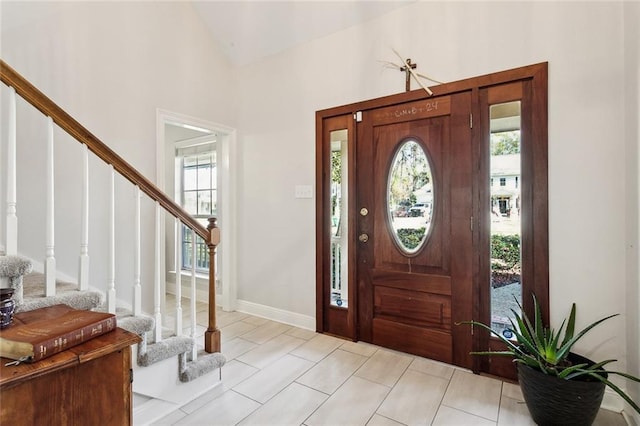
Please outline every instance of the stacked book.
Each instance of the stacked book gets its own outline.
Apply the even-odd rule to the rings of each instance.
[[[116,319],[115,314],[74,309],[64,304],[59,304],[52,306],[15,314],[12,325],[0,331],[0,357],[11,359],[16,363],[23,362],[35,362],[61,352],[105,333],[116,329]]]

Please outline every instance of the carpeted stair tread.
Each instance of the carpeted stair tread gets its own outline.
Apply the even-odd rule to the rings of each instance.
[[[118,306],[117,305],[116,310],[117,323],[118,327],[138,335],[142,336],[154,329],[155,322],[153,318],[147,315],[134,316],[132,310]],[[106,304],[102,304],[102,305],[92,310],[106,313],[107,309]]]
[[[130,310],[117,307],[116,312],[118,326],[142,337],[142,341],[138,345],[138,365],[145,367],[173,357],[178,357],[179,363],[178,375],[181,382],[189,382],[220,368],[226,363],[226,358],[220,353],[210,354],[200,350],[196,361],[190,360],[195,344],[194,338],[186,336],[175,336],[165,337],[159,342],[152,342],[155,323],[154,318],[146,315],[134,316]],[[80,291],[75,283],[60,280],[56,280],[56,296],[45,297],[45,279],[42,273],[32,272],[32,264],[30,260],[19,256],[0,256],[0,278],[8,278],[11,286],[17,289],[13,299],[17,301],[16,312],[27,311],[62,303],[77,309],[102,311],[106,311],[105,298],[103,293],[96,291]],[[163,329],[163,336],[173,332],[168,329]]]
[[[138,335],[142,335],[149,332],[153,330],[154,326],[154,322],[153,318],[146,316],[130,316],[122,317],[118,316],[117,321],[118,327],[122,328],[130,332]]]
[[[182,336],[174,336],[161,341],[149,344],[144,352],[138,354],[138,365],[143,366],[148,366],[158,362],[184,353],[189,352],[193,349],[194,343],[193,338]]]
[[[56,281],[56,296],[45,297],[44,284],[44,274],[35,272],[31,272],[23,276],[23,300],[16,308],[17,312],[31,310],[62,303],[77,309],[92,310],[104,303],[104,295],[100,292],[91,290],[87,291],[79,291],[76,284],[59,280]]]
[[[197,360],[188,362],[185,368],[180,373],[180,381],[185,382],[189,382],[210,372],[220,368],[226,363],[226,359],[222,353],[208,353],[203,351],[199,351]]]
[[[32,271],[32,264],[29,259],[18,256],[0,256],[0,277],[7,277],[12,278],[25,275]]]
[[[48,297],[26,298],[23,299],[23,303],[16,307],[16,312],[21,312],[28,311],[58,304],[65,304],[75,309],[86,310],[91,310],[102,303],[104,298],[101,293],[88,291],[72,291],[74,292],[63,293],[59,293],[55,296]]]
[[[43,273],[35,272],[30,272],[32,273],[25,274],[23,278],[23,293],[25,298],[29,297],[33,298],[38,297],[45,297],[45,278]],[[56,291],[58,292],[77,291],[78,285],[70,282],[60,280],[56,280]]]
[[[14,293],[12,297],[18,307],[23,301],[23,276],[31,272],[32,270],[32,262],[27,258],[19,256],[8,256],[2,255],[0,258],[0,278],[3,278],[3,281],[8,281],[8,287],[14,289]]]

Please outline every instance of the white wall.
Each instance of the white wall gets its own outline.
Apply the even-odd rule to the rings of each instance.
[[[181,2],[4,2],[0,4],[2,35],[0,49],[1,58],[15,69],[152,181],[156,180],[156,112],[158,108],[233,126],[235,118],[234,87],[230,66],[189,4]],[[19,106],[20,122],[18,138],[19,184],[18,208],[20,235],[20,252],[37,260],[44,258],[44,220],[43,215],[44,183],[35,178],[43,168],[44,127],[38,114],[22,102]],[[56,252],[60,272],[70,276],[76,275],[79,246],[80,172],[77,165],[80,161],[80,145],[57,132],[56,165]],[[92,224],[90,232],[91,280],[102,287],[107,279],[106,267],[101,261],[106,257],[106,190],[107,169],[95,157],[90,164],[92,205],[90,213]],[[116,244],[131,244],[133,228],[133,188],[120,177],[117,181],[117,225]],[[143,258],[148,266],[142,270],[143,286],[149,289],[153,282],[154,216],[152,203],[143,198]],[[122,298],[130,297],[133,278],[132,252],[117,249],[116,284]],[[6,90],[3,86],[2,99],[6,105]],[[63,234],[72,237],[64,242]],[[8,137],[3,129],[2,138]]]
[[[640,157],[640,93],[640,29],[637,24],[640,20],[640,2],[627,2],[624,7],[625,51],[625,132],[627,173],[626,177],[627,189],[627,268],[626,311],[628,372],[640,378],[640,334],[638,330],[640,323],[640,251],[638,247],[640,240],[640,177],[639,173]],[[634,383],[630,388],[629,393],[634,401],[640,401],[640,384]],[[640,414],[634,413],[636,424],[640,424]]]
[[[294,199],[294,184],[314,184],[314,111],[326,108],[404,91],[404,77],[400,72],[383,68],[380,61],[397,61],[391,47],[418,64],[418,71],[438,79],[452,81],[540,62],[549,61],[549,132],[550,306],[552,322],[557,323],[569,313],[571,302],[577,302],[579,326],[616,312],[623,314],[591,332],[577,348],[598,359],[619,358],[618,369],[637,364],[637,351],[624,352],[627,339],[638,338],[638,325],[626,319],[625,292],[638,281],[627,283],[625,249],[627,234],[625,205],[627,201],[625,163],[625,106],[623,2],[417,2],[364,24],[306,44],[241,69],[239,132],[241,164],[239,182],[239,248],[245,259],[239,272],[238,298],[311,316],[315,315],[314,200]],[[627,355],[634,355],[636,359],[627,363]],[[638,80],[630,76],[626,85]]]

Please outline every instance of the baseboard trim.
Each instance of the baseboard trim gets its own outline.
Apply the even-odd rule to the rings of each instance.
[[[238,299],[236,302],[236,309],[237,311],[264,318],[309,330],[315,331],[316,322],[315,317],[305,315],[280,309],[243,300]]]

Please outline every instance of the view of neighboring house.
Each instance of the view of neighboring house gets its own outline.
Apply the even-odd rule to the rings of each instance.
[[[495,155],[491,157],[490,176],[490,184],[492,204],[492,213],[507,216],[519,213],[521,176],[520,171],[520,154],[508,154],[506,155]]]

